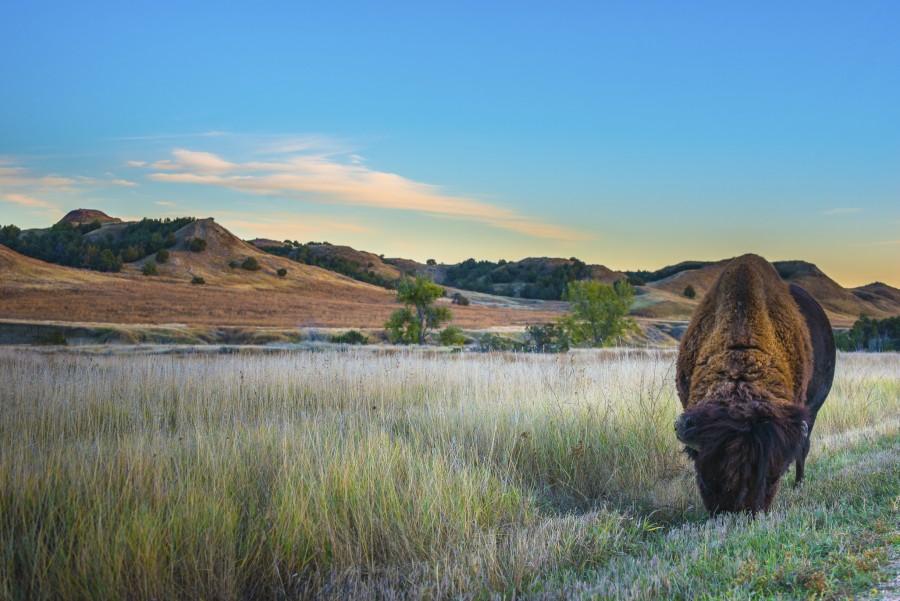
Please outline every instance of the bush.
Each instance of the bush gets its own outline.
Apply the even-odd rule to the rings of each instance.
[[[367,336],[363,333],[357,330],[350,330],[339,335],[333,335],[329,338],[331,342],[340,344],[359,345],[363,345],[368,344],[369,341]]]
[[[207,241],[202,238],[196,237],[191,240],[190,245],[190,250],[194,252],[200,252],[206,249],[207,245]]]
[[[142,271],[143,275],[148,276],[155,276],[159,274],[158,272],[157,265],[154,261],[148,260],[145,264]]]
[[[436,260],[434,259],[428,259],[426,263],[429,266],[435,266],[436,264]]]
[[[466,343],[466,338],[459,326],[449,326],[440,332],[439,340],[442,346],[462,346]]]
[[[169,251],[165,249],[160,249],[156,254],[156,263],[164,263],[168,262],[169,256]]]
[[[198,276],[194,276],[191,281],[191,284],[196,285],[201,285],[205,284],[205,281],[203,277]]]
[[[257,260],[253,257],[247,257],[241,265],[243,269],[253,271],[259,270],[261,268]]]
[[[531,349],[535,352],[565,352],[569,350],[570,342],[568,335],[562,324],[554,323],[548,323],[543,325],[534,325],[526,327],[526,333],[530,342]]]
[[[58,329],[52,329],[45,334],[39,337],[36,344],[43,345],[68,345],[67,340],[62,330]]]
[[[238,265],[237,261],[233,260],[228,263],[229,268],[234,269],[235,269],[239,266]]]
[[[684,296],[689,299],[694,299],[696,296],[696,292],[692,285],[689,285],[684,289],[683,294]]]
[[[476,339],[475,349],[482,352],[501,351],[523,351],[528,350],[524,344],[515,340],[492,333],[484,333]]]
[[[279,268],[276,273],[280,277],[285,277],[287,273],[287,269],[285,268]]]
[[[468,306],[470,303],[469,299],[460,293],[456,292],[451,296],[452,304],[456,304],[460,306]]]

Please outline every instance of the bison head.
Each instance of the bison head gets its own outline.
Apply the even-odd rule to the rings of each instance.
[[[706,509],[711,513],[749,511],[753,513],[768,510],[778,489],[780,479],[790,465],[799,457],[808,433],[809,411],[802,405],[777,403],[767,400],[710,399],[699,403],[678,417],[675,426],[676,433],[695,465],[697,483]]]

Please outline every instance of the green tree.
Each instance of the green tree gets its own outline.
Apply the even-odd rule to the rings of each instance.
[[[565,297],[571,304],[571,310],[561,321],[573,344],[595,347],[611,346],[626,333],[637,329],[637,324],[627,315],[634,298],[634,290],[631,284],[624,280],[620,280],[611,285],[596,281],[575,281],[568,284]]]
[[[696,296],[696,292],[692,285],[687,285],[683,292],[683,294],[686,298],[690,299],[694,299]]]
[[[144,276],[154,276],[158,275],[158,270],[156,262],[152,261],[153,260],[149,260],[145,262],[142,272]]]
[[[406,278],[400,281],[397,290],[397,300],[406,304],[405,308],[394,312],[384,327],[389,331],[392,341],[397,342],[411,343],[416,340],[419,344],[425,344],[426,337],[433,329],[452,319],[452,312],[446,307],[436,306],[435,301],[446,293],[444,288],[430,280],[421,276],[417,276],[413,279]]]
[[[392,343],[413,344],[417,342],[419,338],[417,325],[411,309],[407,307],[393,312],[390,318],[385,324],[385,328],[388,332],[389,338]]]
[[[287,273],[287,269],[285,268],[278,268],[276,274],[280,277],[285,277]]]
[[[196,237],[191,240],[190,245],[190,250],[194,252],[201,252],[206,249],[207,245],[207,241],[203,238]]]
[[[169,251],[163,248],[157,251],[156,255],[156,259],[157,263],[164,263],[168,262],[169,256]]]
[[[247,257],[241,264],[242,268],[247,270],[254,271],[259,270],[260,266],[257,260],[253,257]]]

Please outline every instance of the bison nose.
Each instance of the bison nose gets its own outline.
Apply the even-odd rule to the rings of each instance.
[[[689,448],[696,450],[699,450],[698,445],[690,439],[694,433],[693,431],[696,425],[694,419],[689,415],[683,414],[677,418],[675,424],[675,431],[678,439]]]
[[[693,420],[691,416],[683,414],[676,419],[675,424],[675,431],[680,437],[686,433],[693,428]]]

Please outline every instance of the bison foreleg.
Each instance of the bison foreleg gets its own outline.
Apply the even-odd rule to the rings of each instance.
[[[801,448],[799,456],[796,461],[795,468],[795,480],[793,486],[796,489],[802,482],[804,477],[805,465],[805,461],[810,449],[809,428],[803,428],[806,430],[805,435],[801,444]]]

